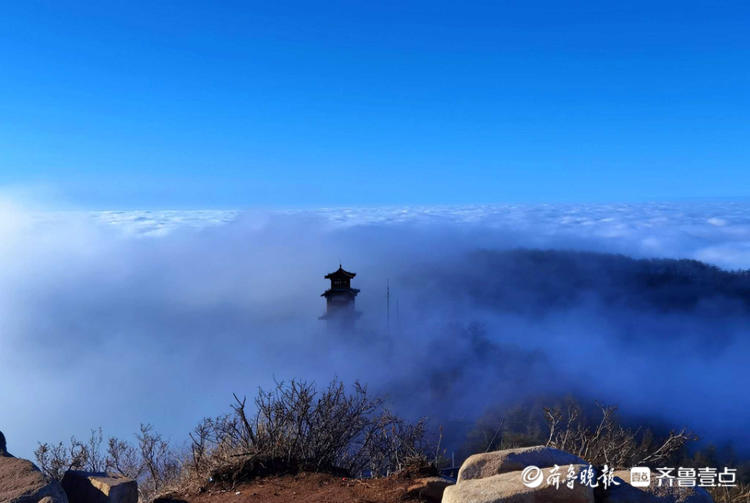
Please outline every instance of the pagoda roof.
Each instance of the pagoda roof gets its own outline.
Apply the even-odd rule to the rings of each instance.
[[[341,265],[340,265],[339,269],[335,271],[324,276],[325,279],[344,278],[350,279],[355,277],[357,273],[349,272],[343,269]]]
[[[326,297],[333,295],[343,295],[348,294],[354,297],[361,291],[355,288],[333,288],[326,291],[320,295]]]

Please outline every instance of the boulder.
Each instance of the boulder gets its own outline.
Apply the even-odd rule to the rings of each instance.
[[[37,467],[30,461],[10,456],[6,452],[5,456],[0,456],[0,503],[37,503],[43,501],[47,503],[69,503],[60,485],[57,481],[49,481]]]
[[[70,470],[65,473],[61,484],[67,495],[70,503],[137,503],[138,499],[137,482],[127,477],[101,472],[91,472]]]
[[[529,487],[524,484],[521,471],[514,471],[497,474],[482,478],[465,479],[454,485],[446,488],[443,495],[442,503],[590,503],[594,503],[594,490],[590,487],[577,482],[570,488],[564,484],[568,466],[560,466],[561,484],[557,487],[546,483],[552,468],[542,469],[541,473],[544,482],[537,487]],[[580,464],[574,467],[576,474],[589,466]]]
[[[7,447],[6,440],[1,430],[0,433],[0,457],[5,457],[10,456],[7,450]]]
[[[412,485],[407,488],[407,492],[405,498],[410,499],[414,499],[418,498],[433,503],[440,503],[442,499],[444,490],[447,486],[452,485],[452,482],[446,479],[439,477],[425,477],[427,478],[416,479]]]
[[[521,470],[530,465],[534,465],[540,468],[577,464],[587,464],[584,460],[572,454],[553,448],[541,446],[502,450],[472,455],[464,461],[458,475],[458,482],[474,479],[479,479],[499,474]]]
[[[656,477],[656,473],[652,472],[650,485],[646,487],[634,487],[630,485],[630,470],[619,470],[614,472],[615,480],[622,482],[620,486],[613,486],[603,492],[602,503],[713,503],[712,498],[705,489],[698,487],[659,486]]]

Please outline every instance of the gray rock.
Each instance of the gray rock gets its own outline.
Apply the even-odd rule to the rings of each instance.
[[[541,468],[574,464],[586,464],[585,460],[561,450],[540,445],[531,447],[503,450],[473,455],[466,459],[462,465],[458,475],[458,483],[466,480],[483,478],[503,473],[522,470],[529,465],[534,465]]]
[[[137,503],[138,499],[137,482],[127,477],[101,472],[90,472],[70,470],[65,473],[62,482],[62,486],[67,494],[70,503]]]
[[[546,483],[552,469],[548,468],[542,470],[544,482],[538,487],[527,487],[523,482],[521,471],[506,472],[482,478],[470,479],[465,479],[453,486],[447,487],[444,492],[442,503],[595,503],[594,490],[590,487],[577,482],[569,489],[564,483],[568,467],[561,466],[560,471],[562,483],[557,487]],[[588,465],[575,465],[576,475]]]
[[[616,480],[623,482],[620,486],[612,486],[603,493],[603,503],[713,503],[712,498],[705,489],[698,487],[659,486],[656,480],[656,474],[652,471],[650,487],[634,487],[630,485],[630,470],[619,470],[614,473]]]
[[[60,485],[57,481],[49,481],[35,465],[29,461],[9,456],[6,451],[6,456],[0,457],[0,503],[37,503],[43,501],[47,503],[68,503],[66,496]]]
[[[1,430],[0,432],[0,457],[5,457],[10,456],[10,455],[7,450],[7,446],[5,437],[2,432]]]

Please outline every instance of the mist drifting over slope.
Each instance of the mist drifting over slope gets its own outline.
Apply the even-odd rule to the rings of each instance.
[[[0,229],[0,394],[3,405],[0,428],[7,433],[10,451],[29,457],[37,441],[58,440],[102,425],[106,433],[129,436],[140,422],[150,422],[178,443],[199,418],[224,412],[233,392],[252,394],[257,387],[290,378],[359,380],[387,396],[392,406],[404,414],[430,416],[433,424],[473,420],[490,406],[539,393],[575,393],[688,426],[714,439],[743,441],[750,400],[746,395],[750,289],[748,274],[727,271],[750,268],[750,205],[741,203],[678,205],[568,205],[350,209],[274,212],[155,212],[33,213],[7,205]],[[317,318],[325,310],[320,294],[327,286],[322,276],[339,265],[357,272],[358,308],[364,314],[354,334],[331,333]],[[648,261],[651,257],[700,260],[723,269],[692,262]],[[386,280],[391,284],[391,319],[386,324]]]

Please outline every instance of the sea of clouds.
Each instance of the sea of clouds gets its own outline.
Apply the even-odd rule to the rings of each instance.
[[[549,266],[540,277],[515,255],[501,255],[513,249],[582,250],[640,258],[692,258],[729,270],[750,269],[750,204],[737,202],[603,205],[508,205],[441,207],[342,208],[280,211],[143,211],[61,212],[33,211],[6,202],[0,220],[0,429],[6,433],[10,452],[29,457],[37,442],[87,436],[89,429],[101,426],[107,434],[130,437],[141,422],[149,422],[178,444],[199,418],[225,412],[232,397],[294,377],[325,382],[335,376],[349,382],[358,379],[385,396],[396,410],[410,416],[428,415],[433,423],[471,422],[490,406],[541,393],[575,393],[621,405],[622,409],[688,426],[716,441],[744,439],[750,401],[742,390],[747,388],[748,312],[742,298],[677,310],[617,304],[608,300],[621,294],[616,285],[583,294],[567,269],[561,269],[550,288]],[[364,314],[354,334],[329,331],[317,317],[324,312],[324,275],[340,265],[357,272],[358,308]],[[569,292],[570,303],[538,299],[540,280],[545,291]],[[391,285],[390,319],[386,319],[386,281]],[[492,254],[490,260],[478,259],[477,250]]]

